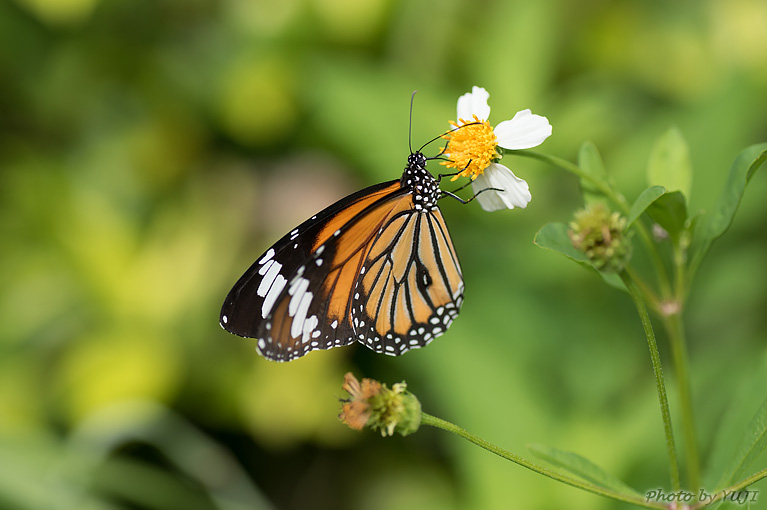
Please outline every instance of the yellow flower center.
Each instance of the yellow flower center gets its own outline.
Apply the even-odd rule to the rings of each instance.
[[[474,179],[479,175],[495,160],[499,158],[497,150],[497,139],[490,124],[486,121],[480,121],[475,114],[470,122],[460,118],[458,123],[450,120],[450,124],[457,128],[441,137],[448,140],[445,153],[450,160],[440,163],[450,168],[462,170],[450,180],[454,181],[460,177],[469,176]]]

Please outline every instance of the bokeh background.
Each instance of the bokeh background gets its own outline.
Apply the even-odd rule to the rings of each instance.
[[[0,507],[12,509],[391,509],[626,508],[535,475],[438,430],[424,429],[407,438],[352,432],[337,422],[342,376],[348,370],[390,383],[406,380],[426,409],[524,456],[532,442],[578,452],[642,491],[669,486],[662,428],[647,347],[629,297],[604,285],[596,275],[531,243],[536,231],[548,221],[566,221],[581,204],[575,178],[526,159],[504,160],[530,183],[534,199],[527,209],[492,213],[446,200],[442,205],[466,274],[466,302],[449,333],[424,349],[393,359],[357,346],[316,353],[289,364],[268,363],[256,355],[253,341],[231,336],[217,325],[221,301],[241,273],[278,237],[331,202],[357,189],[399,176],[408,153],[408,111],[411,92],[417,89],[412,127],[415,146],[445,130],[458,96],[477,84],[489,89],[494,124],[527,107],[549,118],[555,134],[539,149],[574,161],[581,142],[593,140],[625,196],[634,199],[644,187],[647,158],[657,136],[677,125],[689,144],[695,172],[689,209],[704,210],[714,203],[733,159],[744,146],[767,140],[767,2],[760,0],[607,1],[193,0],[1,0],[0,13]],[[762,401],[767,375],[765,172],[754,177],[730,232],[714,246],[693,287],[686,317],[701,453],[706,460],[724,425],[736,437]],[[666,365],[671,401],[675,405],[672,369]],[[664,335],[659,336],[664,360],[669,361]]]

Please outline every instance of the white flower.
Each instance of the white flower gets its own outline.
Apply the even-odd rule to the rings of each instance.
[[[531,196],[528,183],[524,180],[515,176],[511,170],[505,166],[497,163],[491,163],[482,174],[478,175],[472,182],[472,188],[478,201],[484,210],[490,212],[507,208],[512,209],[516,207],[525,208],[531,200]]]
[[[552,128],[546,118],[532,113],[529,109],[518,111],[512,119],[501,122],[493,129],[487,121],[491,110],[488,104],[489,93],[483,88],[474,86],[471,92],[463,95],[458,99],[457,108],[458,122],[450,122],[455,129],[443,137],[449,141],[444,154],[450,159],[441,164],[461,170],[453,179],[469,175],[472,179],[472,187],[482,208],[487,211],[518,207],[523,208],[532,200],[527,182],[517,177],[505,166],[497,162],[501,157],[496,147],[513,150],[531,148],[541,144],[552,132]]]

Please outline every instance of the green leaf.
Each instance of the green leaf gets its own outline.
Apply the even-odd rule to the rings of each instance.
[[[648,163],[648,185],[653,186],[663,186],[669,191],[679,191],[685,196],[689,197],[692,177],[692,168],[688,145],[679,129],[674,127],[665,132],[656,142],[652,150]]]
[[[680,191],[675,191],[670,193],[666,193],[660,196],[652,203],[647,207],[647,212],[653,221],[665,229],[670,235],[672,239],[676,241],[683,230],[684,230],[687,219],[687,213],[685,199],[684,195]]]
[[[651,186],[643,191],[631,207],[627,220],[627,227],[630,227],[645,211],[653,202],[666,192],[665,188],[661,186]]]
[[[582,456],[575,453],[561,450],[548,446],[533,444],[535,445],[528,445],[528,449],[537,457],[565,470],[583,479],[603,488],[631,497],[638,497],[642,498],[645,497],[616,477],[608,473],[601,468]]]
[[[726,487],[736,482],[745,475],[747,471],[759,455],[763,453],[767,447],[767,400],[766,398],[748,426],[737,449],[729,465],[723,472],[718,483],[717,487]]]
[[[579,167],[588,175],[596,181],[607,182],[609,179],[602,160],[597,148],[593,143],[588,141],[583,143],[580,149],[577,162]],[[599,201],[603,201],[605,197],[603,193],[598,190],[590,180],[581,178],[580,183],[584,199],[584,203],[588,204]]]
[[[597,272],[603,279],[609,285],[620,290],[626,290],[625,286],[620,278],[617,274],[602,272],[596,269],[585,254],[573,246],[568,235],[569,227],[563,223],[551,223],[543,226],[536,234],[534,239],[534,243],[542,248],[557,252],[576,262]]]
[[[767,143],[762,143],[745,148],[735,160],[731,168],[727,183],[714,208],[710,213],[701,218],[694,236],[695,246],[692,251],[693,255],[691,266],[691,271],[695,270],[705,256],[714,241],[726,232],[733,220],[746,186],[757,169],[761,167],[767,159]]]
[[[730,470],[730,463],[742,440],[744,432],[752,421],[757,412],[760,403],[754,399],[754,395],[763,395],[763,389],[767,386],[767,351],[755,363],[747,362],[741,368],[740,372],[745,376],[735,391],[727,391],[725,399],[718,395],[711,395],[710,407],[717,410],[716,416],[722,416],[712,441],[702,486],[710,490],[721,489],[720,482],[724,484],[729,476],[724,470]]]
[[[593,267],[585,254],[574,247],[568,235],[569,227],[563,223],[551,223],[543,226],[536,234],[533,242],[540,247],[560,253],[573,260],[589,267]]]

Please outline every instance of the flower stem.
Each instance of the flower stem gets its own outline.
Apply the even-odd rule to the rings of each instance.
[[[661,362],[656,340],[648,312],[643,300],[641,293],[629,275],[624,271],[620,275],[630,294],[639,314],[647,340],[656,381],[656,385],[661,411],[666,439],[666,445],[669,458],[669,463],[671,482],[674,491],[680,490],[679,466],[673,433],[672,425]]]
[[[685,447],[686,464],[688,472],[688,481],[690,489],[697,491],[700,487],[700,477],[699,458],[696,437],[696,431],[694,419],[686,345],[681,317],[679,313],[675,313],[664,318],[664,324],[669,336],[677,379],[682,423],[682,429]]]
[[[649,305],[652,310],[660,314],[660,300],[653,290],[642,279],[632,267],[630,264],[626,266],[625,270],[629,276],[639,289],[645,300]]]
[[[686,465],[688,473],[688,482],[693,490],[700,488],[700,466],[696,430],[694,419],[689,370],[689,362],[682,319],[682,314],[687,293],[687,266],[686,241],[677,238],[673,247],[673,259],[675,275],[675,289],[674,306],[671,313],[661,313],[671,346],[673,360],[678,383],[678,390],[682,424],[682,430],[685,449]]]
[[[623,195],[616,191],[606,182],[596,179],[588,173],[583,171],[578,165],[559,157],[548,155],[526,150],[520,150],[516,151],[505,151],[515,155],[523,156],[545,162],[575,175],[581,179],[588,181],[603,194],[620,207],[624,214],[628,213],[630,209],[630,205]]]
[[[451,432],[505,459],[550,478],[580,489],[602,496],[648,508],[664,509],[666,505],[659,503],[647,501],[643,498],[621,493],[595,485],[561,473],[556,472],[534,463],[499,447],[472,434],[457,425],[422,412],[422,424],[429,425]]]

